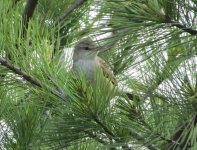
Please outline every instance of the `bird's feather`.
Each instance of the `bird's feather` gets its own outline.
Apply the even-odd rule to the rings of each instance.
[[[97,57],[98,60],[100,64],[100,66],[104,76],[109,79],[112,83],[112,84],[117,85],[117,82],[115,77],[112,71],[110,66],[102,59],[99,57]]]

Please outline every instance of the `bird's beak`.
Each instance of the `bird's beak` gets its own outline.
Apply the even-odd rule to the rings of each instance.
[[[100,50],[92,50],[94,51],[90,51],[89,55],[95,56],[98,55],[99,51]]]
[[[88,57],[94,57],[98,55],[99,51],[98,50],[94,50],[89,52]]]
[[[103,46],[98,46],[100,47],[96,48],[97,51],[102,52],[106,51],[107,49],[107,48]],[[98,49],[99,49],[100,50],[98,50]]]

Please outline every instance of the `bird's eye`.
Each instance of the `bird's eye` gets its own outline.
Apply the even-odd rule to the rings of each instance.
[[[89,47],[85,47],[85,50],[89,50]]]

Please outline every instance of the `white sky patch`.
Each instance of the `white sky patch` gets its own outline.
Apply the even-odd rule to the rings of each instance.
[[[11,132],[11,130],[4,120],[0,120],[0,146],[1,150],[2,150],[6,149],[5,150],[7,149],[3,147],[3,145],[6,141],[6,139],[3,139],[7,136],[8,137],[13,137],[13,132]]]

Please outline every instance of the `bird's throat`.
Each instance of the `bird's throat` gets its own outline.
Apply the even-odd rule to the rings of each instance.
[[[99,67],[99,64],[97,60],[95,59],[79,59],[73,62],[73,70],[78,73],[84,73],[86,75],[87,79],[91,81],[92,80],[93,80],[94,75],[96,71]]]

